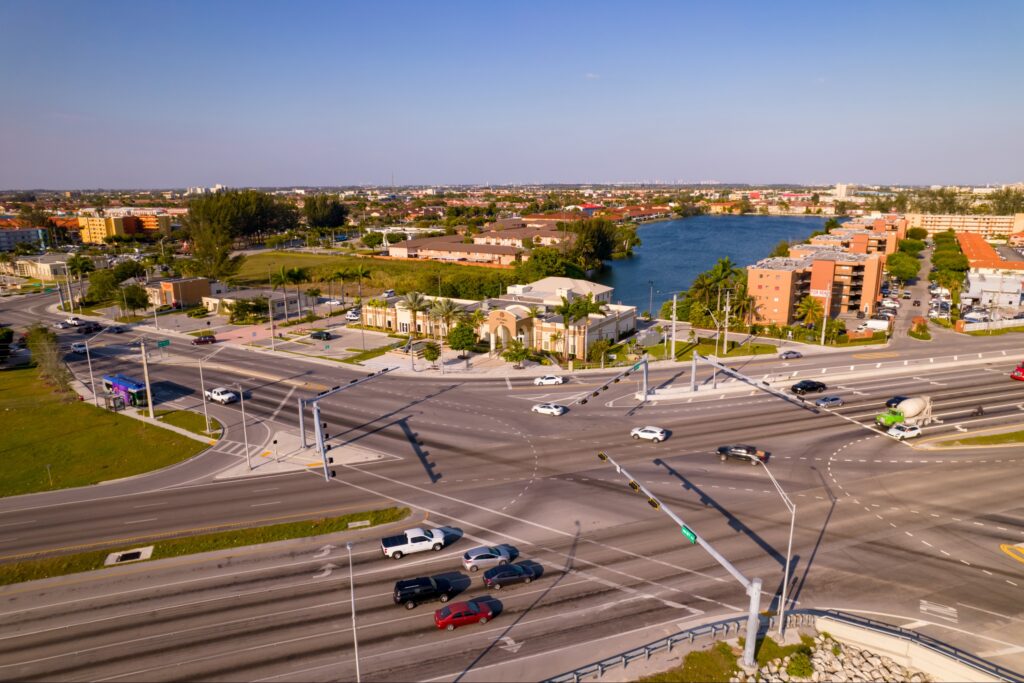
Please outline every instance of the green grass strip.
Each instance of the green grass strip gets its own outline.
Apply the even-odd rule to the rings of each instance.
[[[353,513],[337,517],[278,524],[269,526],[240,529],[157,541],[151,559],[161,559],[285,540],[328,534],[348,530],[350,522],[369,521],[369,527],[400,521],[410,514],[409,508],[392,508]],[[0,585],[5,585],[100,569],[104,568],[104,562],[109,553],[132,549],[129,547],[112,547],[105,549],[57,557],[28,560],[0,565]],[[151,544],[141,541],[131,547],[143,547]]]
[[[1024,443],[1024,430],[1018,431],[956,439],[956,441],[946,442],[939,445],[947,447],[978,445],[994,445],[1003,444]]]
[[[402,342],[399,343],[387,345],[367,350],[346,358],[340,359],[343,362],[348,363],[357,364],[363,361],[378,357],[392,350],[402,346]]]

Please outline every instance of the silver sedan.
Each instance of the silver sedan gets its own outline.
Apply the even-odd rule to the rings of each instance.
[[[475,572],[482,568],[505,565],[510,561],[510,554],[505,548],[480,546],[471,549],[464,554],[463,559],[463,565],[465,569],[471,572]]]

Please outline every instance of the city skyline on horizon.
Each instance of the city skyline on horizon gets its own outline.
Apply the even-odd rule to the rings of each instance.
[[[999,185],[1020,183],[1019,159],[1024,155],[1024,93],[1012,88],[1024,49],[1016,37],[1024,23],[1024,5],[1001,0],[978,6],[916,2],[836,6],[794,2],[777,5],[690,6],[654,1],[624,13],[616,3],[566,3],[553,7],[487,7],[461,3],[431,8],[400,2],[390,4],[386,23],[379,8],[314,1],[285,6],[269,2],[176,3],[170,13],[156,5],[114,1],[88,6],[62,0],[31,3],[17,0],[0,5],[0,21],[17,29],[0,46],[0,59],[19,66],[5,83],[6,106],[0,112],[0,146],[9,162],[0,167],[0,187],[15,190],[54,188],[146,189],[222,184],[233,187],[370,186],[396,186],[701,184],[692,178],[725,178],[722,185]],[[34,48],[39,35],[47,36],[47,50]]]

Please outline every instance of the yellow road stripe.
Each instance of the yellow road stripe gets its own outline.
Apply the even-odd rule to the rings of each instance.
[[[313,462],[315,463],[310,463],[306,464],[306,467],[317,467],[322,465],[322,462]]]
[[[124,544],[145,541],[153,541],[183,536],[196,535],[200,533],[251,527],[265,523],[298,518],[303,519],[309,519],[314,516],[347,510],[358,509],[351,506],[310,511],[298,512],[287,515],[201,527],[181,529],[154,534],[119,538],[90,543],[44,549],[12,555],[0,556],[0,561],[15,560],[32,558],[45,554],[64,551],[104,548],[112,548]]]
[[[1024,547],[1017,545],[1001,544],[1000,548],[1003,552],[1019,562],[1024,563]]]

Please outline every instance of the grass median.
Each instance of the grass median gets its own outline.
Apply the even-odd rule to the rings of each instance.
[[[962,438],[951,441],[945,441],[937,445],[944,447],[975,446],[1011,444],[1024,443],[1024,430]]]
[[[0,565],[0,585],[4,585],[102,569],[107,556],[111,553],[148,545],[155,545],[151,560],[169,558],[193,554],[327,534],[349,530],[351,523],[370,522],[355,528],[366,528],[399,521],[411,514],[409,508],[391,508],[353,513],[341,516],[251,528],[236,529],[207,534],[177,538],[147,543],[142,541],[130,547],[113,546],[108,548],[58,557],[35,559]]]
[[[26,368],[0,372],[0,413],[3,417],[3,438],[0,442],[0,497],[96,484],[103,481],[136,475],[163,468],[190,458],[207,448],[205,444],[174,432],[96,407],[90,403],[77,400],[77,396],[60,394],[40,380],[36,368]]]

